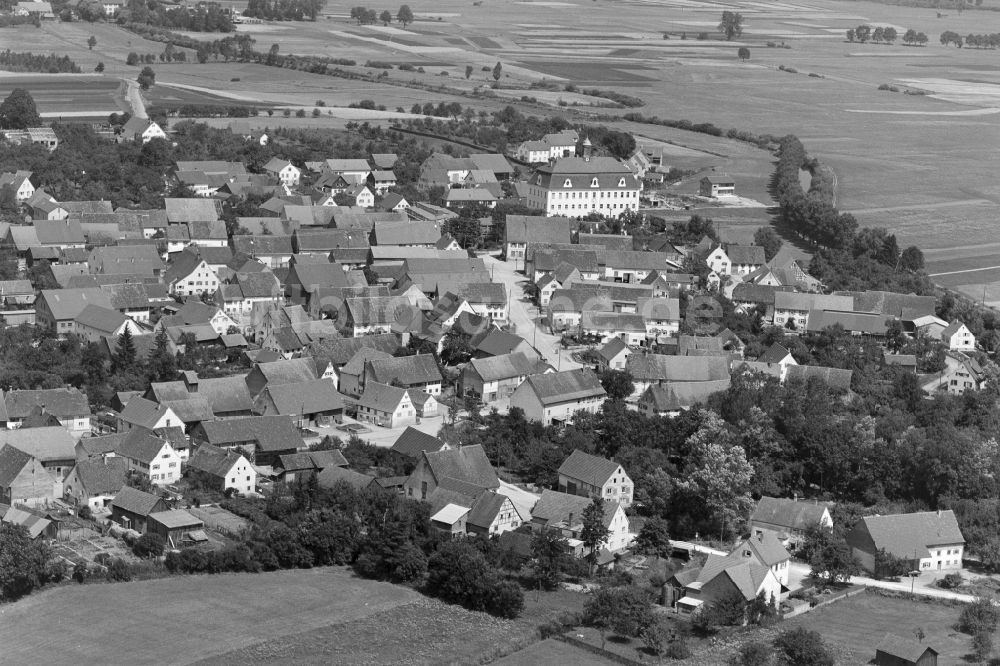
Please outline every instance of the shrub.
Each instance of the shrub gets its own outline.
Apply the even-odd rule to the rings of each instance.
[[[758,642],[752,642],[742,646],[732,661],[733,666],[768,666],[772,663],[773,655],[773,651],[772,647],[764,643]]]
[[[946,589],[954,589],[959,587],[963,584],[964,580],[960,573],[956,572],[947,574],[939,583],[939,586]]]
[[[699,32],[696,39],[704,41],[709,39],[709,36],[707,32]]]
[[[306,113],[304,109],[301,108],[296,111],[295,116],[300,118],[305,117]]]
[[[79,562],[74,567],[72,575],[73,579],[82,584],[89,576],[89,570],[85,562]]]
[[[107,565],[106,579],[111,582],[126,582],[132,580],[133,574],[131,566],[126,562],[119,558],[115,558]]]
[[[975,601],[965,606],[960,615],[958,626],[960,631],[972,635],[982,632],[992,633],[996,628],[1000,611],[992,604],[991,600],[978,597]]]
[[[775,646],[788,664],[796,666],[833,666],[835,662],[827,650],[819,633],[802,627],[782,632],[774,641]]]
[[[986,631],[980,631],[974,635],[972,643],[974,656],[980,661],[985,661],[992,651],[993,645],[991,634]]]
[[[78,510],[78,515],[81,519],[88,520],[93,520],[93,513],[89,506],[85,505]]]
[[[664,655],[675,660],[683,660],[688,659],[691,655],[691,651],[686,639],[682,636],[677,636],[667,644]]]
[[[326,105],[325,101],[323,100],[316,100],[315,105],[316,106],[321,107],[325,107]]]
[[[133,551],[139,558],[156,557],[162,555],[165,547],[165,541],[159,534],[151,533],[146,533],[137,540],[133,547]]]
[[[663,623],[658,621],[654,621],[642,631],[641,636],[644,645],[651,654],[658,657],[664,654],[669,640],[669,633]]]

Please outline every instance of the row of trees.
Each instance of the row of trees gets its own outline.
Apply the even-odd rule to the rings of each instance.
[[[891,26],[883,27],[879,26],[873,27],[863,23],[855,28],[851,28],[846,31],[846,37],[849,42],[857,41],[863,43],[870,41],[877,43],[884,43],[891,44],[896,40],[898,35],[896,30]]]
[[[307,19],[314,22],[326,3],[326,0],[249,0],[248,7],[242,12],[245,16],[258,18],[266,20],[292,20],[301,21]]]
[[[17,72],[68,73],[80,73],[81,69],[67,54],[60,57],[53,54],[44,55],[27,52],[16,52],[6,49],[0,53],[0,69]]]
[[[965,47],[995,49],[1000,45],[1000,33],[980,34],[968,34],[964,39],[957,33],[950,31],[945,31],[940,37],[941,43],[946,46],[949,44],[954,44],[959,48]]]
[[[121,10],[117,18],[117,23],[142,23],[154,26],[197,32],[233,32],[235,28],[228,13],[218,3],[209,3],[199,4],[190,8],[185,7],[181,8],[171,7],[156,1],[140,0],[129,0],[128,4]]]
[[[356,6],[351,8],[350,13],[350,18],[357,21],[359,25],[366,24],[372,24],[380,22],[387,26],[393,21],[393,14],[388,10],[383,10],[380,14],[374,9],[367,8],[363,6]],[[414,21],[414,16],[412,11],[407,4],[401,5],[394,19],[405,27]]]

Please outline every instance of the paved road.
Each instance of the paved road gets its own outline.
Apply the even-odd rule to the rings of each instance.
[[[552,335],[542,321],[542,314],[525,293],[527,278],[516,271],[513,263],[504,262],[493,256],[484,256],[483,259],[495,282],[503,283],[506,287],[509,295],[509,316],[515,333],[531,343],[547,361],[559,370],[579,369],[580,364],[572,359],[569,351],[562,348],[560,336]]]

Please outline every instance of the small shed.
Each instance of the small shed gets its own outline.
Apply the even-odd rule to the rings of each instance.
[[[902,637],[892,634],[887,634],[876,648],[875,663],[879,666],[937,666],[938,660],[938,653],[935,649],[916,640]]]
[[[205,527],[203,521],[184,510],[177,509],[153,513],[148,516],[147,532],[159,534],[170,547],[179,547],[182,542],[190,539],[186,538],[187,533],[197,532]]]

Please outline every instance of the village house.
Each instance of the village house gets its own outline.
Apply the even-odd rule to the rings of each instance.
[[[811,526],[832,529],[833,522],[828,506],[817,502],[801,501],[794,499],[785,499],[762,496],[750,517],[749,528],[752,536],[756,537],[760,535],[769,534],[778,540],[785,547],[794,550],[802,543],[806,532]]]
[[[574,130],[565,130],[561,132],[546,134],[541,139],[525,141],[518,145],[514,155],[517,159],[530,164],[544,164],[553,159],[573,156],[576,151],[576,146],[579,141],[579,134]]]
[[[141,118],[137,116],[133,116],[121,127],[121,140],[145,144],[154,139],[167,139],[166,134],[158,123],[148,118]]]
[[[349,463],[339,450],[328,450],[326,451],[307,451],[279,456],[277,463],[274,467],[278,480],[289,484],[301,481],[307,481],[312,477],[318,474],[328,467],[347,467]]]
[[[75,332],[75,319],[86,306],[92,304],[108,309],[114,309],[107,293],[99,287],[86,287],[86,288],[42,290],[35,304],[36,318],[39,324],[53,329],[58,336],[62,337]]]
[[[960,395],[967,390],[980,390],[985,382],[987,375],[981,364],[975,359],[963,353],[949,351],[944,354],[945,367],[936,373],[921,378],[921,389],[928,394],[937,391],[944,391],[954,395]]]
[[[639,346],[645,344],[647,335],[646,325],[642,316],[634,313],[582,311],[579,327],[579,336],[581,340],[593,340],[597,344],[604,344],[617,337],[630,346]]]
[[[46,506],[61,495],[61,483],[54,478],[38,459],[14,446],[7,444],[0,447],[0,503],[11,505]]]
[[[558,469],[558,487],[560,492],[618,502],[626,509],[632,505],[634,484],[621,466],[614,462],[604,458],[585,453],[579,450],[574,450]]]
[[[262,416],[277,416],[282,415],[291,417],[299,428],[307,428],[317,426],[327,426],[341,422],[345,406],[343,398],[331,382],[324,379],[314,379],[308,381],[284,384],[270,384],[254,399],[253,413]]]
[[[365,383],[374,381],[385,384],[391,384],[410,389],[417,389],[433,396],[441,395],[443,378],[434,356],[429,354],[418,354],[410,356],[376,359],[369,359],[365,365]]]
[[[42,465],[56,480],[60,484],[56,496],[62,496],[62,482],[76,462],[75,438],[64,426],[54,425],[8,430],[0,430],[0,446],[9,445],[14,447],[38,460]]]
[[[432,395],[416,389],[407,389],[370,380],[365,383],[364,391],[356,403],[357,419],[387,428],[396,428],[417,423],[421,417],[437,416],[438,403]]]
[[[75,388],[61,388],[38,390],[14,390],[0,393],[0,424],[9,429],[20,428],[26,419],[34,414],[43,413],[55,417],[66,430],[75,433],[90,433],[90,408],[87,395]]]
[[[190,248],[172,256],[170,263],[163,275],[163,282],[170,294],[181,297],[206,293],[214,293],[218,290],[220,282],[218,274],[201,256],[196,248]]]
[[[730,376],[728,359],[720,356],[671,356],[659,354],[636,354],[629,355],[625,369],[632,375],[635,388],[634,395],[640,395],[650,386],[658,384],[665,385],[676,383],[726,382],[727,387]]]
[[[747,603],[762,594],[767,602],[779,603],[781,592],[781,583],[770,568],[751,557],[743,557],[741,553],[735,551],[726,556],[710,553],[703,566],[681,570],[669,578],[664,591],[665,605],[672,605],[677,613],[693,614],[737,592]]]
[[[290,416],[255,416],[203,422],[191,429],[191,439],[200,445],[207,444],[226,449],[238,450],[250,462],[257,466],[276,465],[281,455],[293,454],[306,448],[300,432]]]
[[[70,472],[63,485],[63,497],[78,507],[88,506],[95,513],[105,510],[125,485],[129,467],[127,459],[115,456],[108,457],[102,456],[79,461]]]
[[[258,472],[240,452],[230,449],[222,449],[209,444],[202,444],[187,463],[187,475],[199,475],[208,486],[222,493],[231,490],[245,496],[255,492]]]
[[[770,569],[782,587],[787,588],[789,583],[789,566],[791,557],[789,553],[777,538],[770,532],[755,534],[739,543],[733,550],[731,554],[738,554],[745,559],[754,561]]]
[[[293,187],[299,184],[301,175],[301,171],[290,162],[277,157],[272,157],[264,166],[264,172],[276,179],[283,185],[287,187]]]
[[[513,391],[510,397],[510,406],[522,409],[527,420],[540,422],[544,425],[569,422],[578,410],[597,414],[603,405],[607,395],[596,374],[586,369],[580,369],[530,376]]]
[[[139,395],[132,397],[118,415],[118,432],[125,432],[135,429],[156,430],[161,428],[184,425],[184,422],[171,407],[149,400]]]
[[[597,351],[599,359],[599,365],[602,370],[624,370],[627,359],[633,351],[621,339],[616,337],[610,340]]]
[[[963,568],[962,560],[965,542],[953,510],[939,510],[904,514],[865,516],[846,534],[846,540],[854,555],[866,571],[876,573],[876,554],[883,549],[891,555],[905,561],[910,570],[924,571],[957,571]]]
[[[480,488],[471,489],[462,484],[445,484],[438,487],[428,498],[431,508],[431,522],[433,526],[454,538],[460,536],[480,536],[484,538],[491,538],[517,528],[526,520],[509,497],[493,491]],[[451,487],[458,487],[457,491]]]
[[[826,311],[849,312],[854,311],[854,296],[833,295],[779,291],[774,294],[774,305],[773,326],[781,326],[794,330],[805,330],[811,311]]]
[[[147,520],[147,532],[157,534],[162,537],[166,545],[171,548],[179,548],[186,544],[194,544],[196,536],[202,540],[206,539],[204,534],[196,534],[204,529],[204,522],[183,509],[169,509],[171,510],[149,513]]]
[[[173,484],[181,478],[181,457],[166,439],[149,430],[142,428],[136,428],[131,430],[116,451],[116,455],[128,461],[128,469],[147,479],[154,485],[159,486]]]
[[[747,276],[761,268],[765,263],[765,257],[764,248],[760,246],[730,244],[726,246],[720,245],[711,251],[705,260],[710,270],[720,275]]]
[[[904,638],[893,634],[887,633],[876,647],[874,663],[878,666],[937,666],[939,652],[932,647],[914,638]]]
[[[480,444],[464,447],[445,449],[434,452],[422,451],[414,469],[404,484],[405,496],[425,501],[439,486],[450,484],[452,488],[456,482],[477,488],[496,491],[500,486],[500,480]]]
[[[74,318],[74,326],[77,335],[89,342],[99,343],[105,337],[118,339],[127,329],[132,336],[142,335],[144,331],[134,320],[114,310],[95,305],[89,304]]]
[[[570,222],[568,217],[561,216],[557,217],[517,215],[508,215],[505,220],[504,235],[505,259],[509,261],[520,262],[523,268],[528,243],[550,244],[548,243],[567,244],[571,243]]]
[[[519,353],[515,353],[483,358],[473,358],[465,366],[460,377],[460,394],[476,396],[486,404],[509,397],[527,376],[555,371],[550,366],[533,356],[527,357]]]
[[[416,461],[421,458],[421,454],[426,451],[431,453],[452,448],[449,444],[432,435],[423,432],[409,425],[396,440],[390,450],[397,458],[410,465],[415,465]]]
[[[591,498],[546,489],[542,491],[540,498],[531,510],[531,521],[532,531],[536,532],[547,529],[557,529],[569,542],[572,549],[576,550],[581,546],[580,541],[583,525],[583,514],[592,503]],[[611,560],[604,551],[611,555],[627,548],[631,540],[628,518],[621,504],[613,500],[602,500],[604,527],[610,532],[600,548],[604,556],[598,559],[599,563]]]
[[[142,533],[147,532],[147,524],[150,514],[169,510],[169,506],[164,498],[125,485],[116,495],[111,504],[111,520],[123,527]]]
[[[731,177],[726,174],[712,174],[702,178],[699,182],[699,194],[704,197],[715,198],[726,196],[735,196],[735,182]]]
[[[277,278],[271,272],[260,272],[256,273],[237,273],[229,283],[219,285],[216,295],[215,301],[237,324],[241,332],[248,336],[253,334],[250,317],[255,304],[266,303],[282,304],[284,300],[283,291]]]
[[[346,313],[343,324],[343,330],[354,338],[375,334],[386,334],[394,332],[394,328],[399,327],[399,330],[404,330],[413,317],[418,316],[420,312],[415,312],[406,299],[398,296],[378,296],[374,297],[350,297],[345,299]]]
[[[948,347],[952,351],[975,351],[976,345],[976,338],[964,323],[956,320],[947,326],[940,334],[940,338]]]
[[[690,382],[676,382],[661,384],[650,384],[639,396],[637,406],[639,411],[649,417],[657,416],[673,418],[698,404],[705,404],[712,394],[727,391],[731,383],[728,377],[724,379]]]
[[[31,198],[35,191],[35,187],[31,182],[32,172],[19,170],[13,173],[7,172],[0,173],[0,191],[7,186],[13,190],[16,201],[21,203]]]

